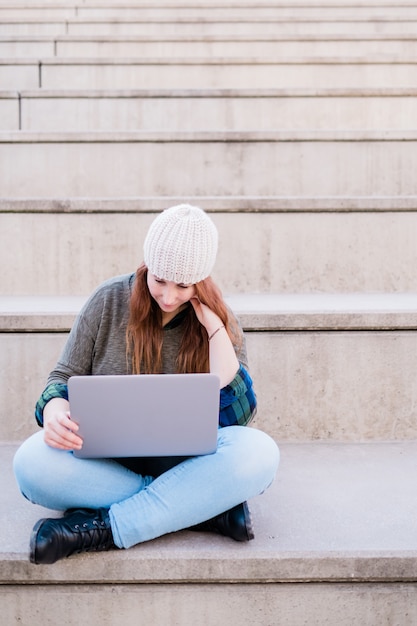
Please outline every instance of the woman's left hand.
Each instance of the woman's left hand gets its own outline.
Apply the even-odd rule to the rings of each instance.
[[[202,303],[197,297],[193,297],[190,301],[193,307],[197,317],[199,321],[205,328],[209,336],[220,326],[223,324],[223,323],[217,314],[212,311],[207,305]]]
[[[205,328],[207,332],[209,345],[210,372],[218,375],[220,380],[220,388],[224,387],[232,381],[239,367],[239,363],[231,340],[219,316],[210,309],[210,307],[200,302],[195,296],[190,300],[199,321]],[[220,330],[222,332],[215,332]]]

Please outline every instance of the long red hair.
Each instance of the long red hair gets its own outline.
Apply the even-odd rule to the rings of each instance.
[[[137,269],[130,302],[130,314],[126,334],[128,359],[130,360],[133,373],[140,374],[162,373],[162,347],[163,341],[162,314],[158,305],[151,296],[147,283],[148,268],[143,264]],[[201,324],[195,314],[194,309],[190,306],[183,322],[184,328],[182,340],[176,362],[176,373],[203,373],[209,371],[209,350],[207,332]],[[234,318],[229,316],[227,307],[220,290],[209,276],[195,285],[196,295],[202,303],[206,305],[219,316],[234,344],[239,347],[242,341],[241,331]]]

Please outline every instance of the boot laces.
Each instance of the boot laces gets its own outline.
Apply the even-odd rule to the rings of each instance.
[[[90,522],[84,522],[82,525],[78,524],[73,525],[78,537],[78,547],[76,553],[105,550],[109,549],[112,544],[112,540],[111,533],[103,520],[99,521],[95,519]]]

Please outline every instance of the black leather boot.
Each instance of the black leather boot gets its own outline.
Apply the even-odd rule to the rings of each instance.
[[[254,539],[254,535],[250,513],[247,503],[243,502],[229,510],[207,521],[189,528],[188,530],[208,532],[213,532],[230,537],[237,541],[248,541]]]
[[[66,511],[63,517],[58,519],[48,518],[39,520],[34,526],[30,541],[30,562],[37,564],[50,564],[76,553],[95,551],[104,551],[115,547],[107,508],[99,509],[73,509]]]

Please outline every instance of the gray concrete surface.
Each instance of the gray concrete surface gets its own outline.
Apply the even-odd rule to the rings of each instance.
[[[413,330],[417,325],[417,293],[247,293],[225,294],[226,301],[238,316],[245,330],[250,331],[283,330],[397,330]],[[70,329],[77,313],[87,298],[87,295],[45,296],[18,296],[8,295],[0,296],[0,332],[41,332],[54,331],[65,332]]]
[[[84,19],[51,17],[17,15],[13,17],[2,17],[0,24],[0,34],[5,35],[80,35],[146,35],[171,36],[200,35],[201,37],[217,35],[286,35],[296,33],[300,35],[350,35],[353,29],[357,35],[406,34],[414,36],[417,22],[414,18],[389,17],[381,15],[374,21],[365,16],[356,14],[351,18],[339,17],[335,14],[325,20],[316,17],[310,18],[292,15],[286,19],[279,18],[275,19],[254,16],[243,18],[237,16],[218,19],[212,19],[209,14],[206,19],[174,17],[170,20],[165,17],[155,17],[150,19],[114,17],[110,18],[97,17]]]
[[[5,132],[0,135],[0,184],[4,196],[17,198],[70,196],[111,197],[130,197],[140,195],[250,195],[358,196],[363,195],[417,195],[415,172],[417,168],[416,130],[402,131],[290,132],[220,133],[55,133]],[[169,163],[171,167],[159,168],[161,162]],[[119,163],[116,176],[114,170],[115,160]],[[177,163],[187,163],[187,168],[179,167]],[[20,168],[12,167],[18,159]]]
[[[417,294],[251,294],[230,296],[228,300],[240,319],[245,330],[252,374],[258,397],[258,412],[255,423],[281,441],[335,440],[343,441],[400,440],[417,438],[417,429],[415,412],[417,356]],[[54,367],[83,298],[16,298],[0,298],[0,394],[3,398],[4,419],[0,420],[0,440],[18,442],[34,431],[33,406],[45,384],[48,372]]]
[[[379,54],[389,55],[414,56],[417,52],[417,41],[408,35],[348,35],[328,36],[322,35],[260,35],[199,36],[143,36],[115,35],[99,36],[89,35],[85,36],[10,35],[0,35],[0,54],[5,57],[25,58],[30,57],[44,58],[109,57],[196,57],[208,55],[216,57],[240,57],[246,55],[257,57],[275,57],[279,58],[295,56],[350,56],[354,57]]]
[[[351,582],[392,581],[415,582],[417,567],[417,535],[416,530],[417,508],[417,440],[400,443],[356,444],[332,444],[318,443],[281,445],[281,465],[275,482],[268,491],[250,502],[256,537],[246,545],[216,535],[184,531],[146,543],[125,551],[113,551],[103,554],[78,555],[49,566],[33,566],[28,561],[28,542],[32,526],[39,518],[51,513],[26,501],[19,493],[12,474],[11,464],[15,447],[5,444],[0,447],[0,465],[3,485],[0,496],[0,519],[2,530],[0,537],[0,583],[63,583],[96,582],[105,583],[128,582],[182,582],[231,583],[347,581]]]
[[[219,231],[219,250],[213,276],[225,293],[263,292],[268,293],[290,293],[417,292],[417,247],[417,212],[396,210],[388,211],[322,211],[318,208],[289,211],[282,209],[259,211],[255,208],[249,211],[226,209],[213,212],[211,216]],[[118,209],[115,202],[115,213],[100,209],[100,199],[95,206],[90,202],[91,210],[78,211],[76,204],[63,202],[62,211],[37,210],[37,202],[33,201],[32,210],[7,211],[0,215],[0,266],[10,268],[0,280],[0,296],[26,295],[35,296],[64,296],[88,294],[107,277],[133,271],[142,260],[145,235],[155,214],[146,211]],[[58,269],[44,274],[44,267]],[[168,198],[165,205],[180,200]],[[11,252],[9,244],[11,239],[15,243]]]

